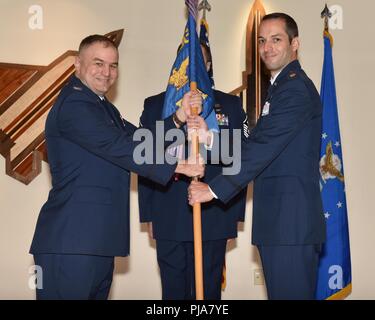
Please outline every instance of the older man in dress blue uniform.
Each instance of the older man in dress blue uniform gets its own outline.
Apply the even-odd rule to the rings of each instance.
[[[130,171],[143,175],[161,184],[166,184],[175,171],[192,175],[201,175],[204,167],[197,165],[186,166],[183,162],[177,165],[159,165],[156,170],[153,164],[138,165],[133,158],[133,152],[137,145],[133,138],[136,127],[122,118],[118,110],[104,96],[116,80],[118,75],[118,51],[112,41],[103,36],[96,35],[85,38],[81,43],[78,56],[75,63],[76,73],[63,89],[48,116],[45,131],[49,163],[52,177],[52,189],[47,200],[40,213],[30,251],[34,256],[35,263],[41,267],[43,272],[43,288],[37,289],[37,299],[107,299],[110,290],[114,265],[114,256],[125,256],[129,254],[129,201]],[[201,103],[201,97],[188,94],[184,97],[183,108],[164,122],[165,130],[178,127],[172,117],[183,123],[189,113],[189,103]]]

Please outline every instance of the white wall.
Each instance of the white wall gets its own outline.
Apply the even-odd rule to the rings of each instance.
[[[28,28],[28,8],[36,2],[31,0],[0,0],[0,44],[0,62],[46,65],[69,49],[76,49],[81,39],[88,34],[104,33],[121,28],[126,29],[120,49],[120,75],[114,102],[129,121],[137,123],[142,110],[144,98],[164,90],[177,47],[181,39],[185,22],[184,17],[184,1],[168,0],[151,1],[147,0],[41,0],[37,2],[44,10],[44,30],[33,31]],[[375,223],[370,200],[375,190],[372,186],[375,176],[371,166],[375,161],[371,134],[374,112],[372,105],[371,83],[374,73],[373,53],[375,49],[371,31],[367,26],[375,9],[375,3],[370,0],[353,1],[347,0],[337,0],[329,4],[340,4],[344,10],[344,29],[332,31],[335,40],[334,53],[339,111],[346,177],[346,188],[350,225],[353,277],[353,288],[352,299],[375,299],[375,277],[371,275],[375,267],[374,249],[375,234],[372,230]],[[34,299],[34,292],[28,288],[28,268],[33,263],[28,251],[39,210],[46,199],[50,185],[48,165],[44,163],[42,174],[27,187],[5,175],[5,160],[0,156],[0,281],[0,299]],[[253,0],[238,0],[234,1],[210,0],[213,10],[208,15],[211,33],[210,39],[213,52],[216,87],[224,91],[229,91],[241,85],[241,73],[244,68],[245,34],[246,22]],[[146,233],[138,222],[137,193],[133,182],[131,197],[131,257],[117,260],[115,277],[111,294],[111,299],[159,299],[161,295],[155,250]],[[292,0],[263,0],[266,12],[283,11],[293,15],[299,24],[302,44],[299,57],[304,67],[319,89],[322,64],[322,21],[319,17],[326,1]],[[249,197],[246,220],[236,242],[230,245],[227,255],[227,288],[222,297],[228,299],[265,299],[264,286],[253,286],[253,269],[259,268],[256,250],[250,246],[251,202]]]

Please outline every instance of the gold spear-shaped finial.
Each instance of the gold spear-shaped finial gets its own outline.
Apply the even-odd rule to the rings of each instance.
[[[324,19],[324,31],[328,32],[329,30],[329,20],[332,16],[332,14],[329,9],[327,5],[326,3],[324,9],[321,13],[321,18]]]
[[[211,11],[211,6],[208,1],[209,0],[202,0],[199,5],[198,8],[199,11],[202,11],[203,9],[203,19],[206,19],[206,11]]]

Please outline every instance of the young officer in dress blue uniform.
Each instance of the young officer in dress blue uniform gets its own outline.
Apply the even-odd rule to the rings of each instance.
[[[166,186],[158,185],[146,178],[139,177],[138,186],[140,221],[149,223],[149,227],[152,227],[151,236],[156,239],[157,258],[160,270],[163,299],[195,299],[194,253],[193,238],[193,222],[192,209],[187,202],[187,189],[191,179],[181,176],[170,179]],[[205,299],[220,299],[222,274],[225,257],[227,239],[237,238],[237,223],[244,220],[246,196],[246,188],[243,188],[232,200],[225,204],[219,201],[215,201],[202,205],[202,222],[204,295]],[[229,129],[231,136],[227,143],[233,143],[232,138],[233,129],[238,129],[242,136],[248,134],[247,119],[238,97],[214,90],[215,104],[215,110],[220,130]],[[165,92],[145,100],[144,109],[140,121],[143,126],[149,126],[161,119]],[[210,154],[208,154],[208,162],[205,169],[205,179],[211,180],[222,172],[223,163],[210,164]],[[207,49],[203,47],[203,54],[207,65],[211,60]],[[188,149],[187,144],[184,151]]]
[[[190,204],[209,201],[215,197],[224,203],[228,203],[250,181],[254,180],[252,243],[258,247],[262,262],[269,299],[314,299],[320,247],[325,240],[325,223],[322,207],[319,182],[319,161],[322,115],[322,107],[319,95],[313,83],[301,68],[297,58],[297,51],[299,47],[298,30],[297,25],[291,17],[281,12],[265,16],[261,22],[258,41],[260,56],[271,73],[272,78],[266,101],[259,120],[249,137],[242,145],[241,172],[235,176],[218,176],[207,183],[192,183],[189,189],[189,198]]]
[[[114,265],[114,256],[125,256],[129,254],[129,201],[130,171],[143,175],[161,184],[166,184],[175,171],[192,175],[203,174],[203,167],[183,164],[156,166],[151,164],[140,166],[134,162],[133,152],[138,143],[133,141],[133,134],[136,129],[132,124],[122,119],[118,110],[105,98],[105,94],[118,78],[118,51],[112,41],[103,36],[95,35],[86,38],[82,41],[75,64],[76,74],[62,90],[47,119],[45,133],[52,180],[52,189],[47,200],[40,213],[30,251],[34,256],[35,263],[41,267],[43,272],[43,288],[37,290],[37,299],[107,299],[110,290]],[[183,107],[174,115],[183,122],[189,112],[189,102],[201,104],[201,98],[188,93],[184,98]],[[165,130],[177,127],[172,117],[164,121]]]

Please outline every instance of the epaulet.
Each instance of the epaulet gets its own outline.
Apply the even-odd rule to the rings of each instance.
[[[75,91],[81,91],[84,89],[80,86],[74,86],[71,88]]]
[[[289,70],[288,77],[286,77],[290,80],[296,79],[298,75],[296,71],[292,70],[290,72]]]

